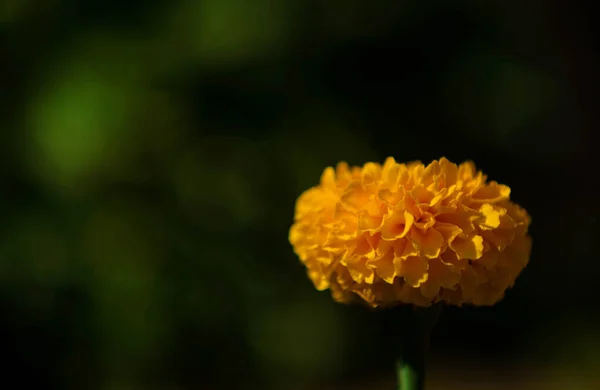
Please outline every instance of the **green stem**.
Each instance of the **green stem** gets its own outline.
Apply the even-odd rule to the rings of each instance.
[[[397,390],[424,390],[425,374],[425,356],[428,344],[428,336],[419,330],[418,335],[413,333],[413,338],[405,340],[402,344],[402,349],[401,356],[397,364],[397,374],[399,385]]]
[[[431,330],[439,317],[441,309],[441,305],[435,305],[428,308],[415,308],[407,313],[403,329],[403,333],[400,356],[397,363],[397,368],[398,390],[424,390],[426,366],[425,365],[427,352],[429,348]]]

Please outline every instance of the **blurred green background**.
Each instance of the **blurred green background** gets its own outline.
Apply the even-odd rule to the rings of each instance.
[[[594,154],[598,57],[589,13],[580,2],[479,1],[201,0],[148,1],[0,0],[0,345],[5,357],[2,385],[54,389],[393,389],[396,322],[393,312],[379,313],[335,304],[327,292],[316,292],[286,239],[297,195],[317,182],[324,167],[343,159],[354,165],[394,156],[399,162],[447,157],[457,162],[472,158],[491,178],[511,186],[513,199],[531,212],[534,242],[531,263],[503,302],[492,308],[447,309],[434,333],[430,372],[430,389],[597,389],[600,340],[597,289],[600,267],[595,240],[600,232]]]

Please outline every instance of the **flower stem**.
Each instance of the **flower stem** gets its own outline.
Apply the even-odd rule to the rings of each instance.
[[[397,365],[398,390],[424,390],[425,374],[425,354],[427,349],[428,339],[426,335],[413,335],[414,338],[405,340],[402,344],[402,353]]]
[[[400,356],[397,363],[397,370],[398,390],[424,390],[425,380],[425,365],[427,352],[429,348],[431,330],[439,317],[441,309],[441,305],[435,305],[428,308],[414,308],[402,319],[406,320],[401,343],[401,349]]]

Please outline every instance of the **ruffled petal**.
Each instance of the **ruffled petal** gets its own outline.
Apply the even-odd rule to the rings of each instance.
[[[434,229],[428,229],[424,231],[420,229],[416,228],[411,230],[410,235],[418,250],[421,255],[427,258],[435,258],[440,255],[441,249],[444,244],[444,239],[441,233]]]
[[[418,287],[428,279],[428,262],[424,257],[418,256],[412,256],[405,259],[395,258],[394,263],[396,273],[399,277],[403,277],[407,284],[413,287]]]
[[[478,235],[473,235],[466,238],[456,237],[450,244],[449,242],[449,247],[457,254],[459,259],[470,259],[475,260],[480,258],[483,254],[483,238]]]

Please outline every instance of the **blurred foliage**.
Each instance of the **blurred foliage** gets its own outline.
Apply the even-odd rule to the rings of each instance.
[[[273,1],[86,1],[53,0],[43,4],[31,1],[0,1],[0,125],[3,129],[0,158],[0,216],[0,283],[1,338],[10,363],[4,369],[5,381],[60,389],[337,388],[359,382],[371,389],[393,374],[395,318],[391,315],[335,305],[327,294],[314,291],[286,240],[296,196],[316,183],[324,167],[343,159],[356,165],[393,155],[399,162],[417,159],[425,162],[443,155],[457,161],[472,159],[491,177],[512,187],[512,197],[533,215],[534,248],[531,263],[505,301],[493,308],[449,309],[434,334],[434,361],[481,359],[484,363],[533,361],[535,367],[559,367],[585,384],[598,364],[595,289],[599,269],[594,239],[598,230],[598,205],[593,200],[591,134],[596,124],[585,86],[593,82],[596,57],[587,50],[591,36],[582,11],[555,3],[455,1],[451,2]],[[577,39],[555,39],[574,30],[582,31]],[[443,375],[466,376],[460,369]]]

